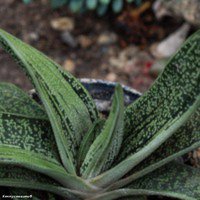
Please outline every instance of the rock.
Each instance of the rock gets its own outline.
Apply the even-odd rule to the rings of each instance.
[[[70,72],[74,72],[75,68],[75,64],[73,60],[69,59],[68,59],[64,62],[63,67],[64,69]]]
[[[39,34],[36,32],[31,32],[29,35],[30,40],[36,42],[34,41],[38,41],[39,38]]]
[[[117,35],[115,33],[111,32],[105,32],[101,34],[100,34],[97,40],[97,43],[100,45],[109,45],[114,43],[117,42]]]
[[[182,19],[195,26],[200,27],[200,1],[198,0],[156,0],[153,5],[153,10],[155,14],[158,19],[162,19],[165,16],[171,16],[177,19],[183,20]]]
[[[69,31],[64,31],[66,32],[61,33],[61,38],[64,43],[73,48],[77,47],[78,43],[76,39]]]
[[[51,20],[51,27],[56,30],[61,31],[72,31],[74,28],[74,22],[72,18],[66,17],[61,17],[59,18],[58,18]]]
[[[187,23],[185,23],[176,31],[170,35],[165,39],[159,43],[155,44],[153,44],[150,48],[150,50],[153,56],[160,59],[165,58],[167,58],[173,55],[180,47],[185,40],[188,33],[190,29],[190,25]]]
[[[91,46],[92,45],[92,41],[89,37],[82,35],[80,35],[77,39],[78,42],[82,48],[87,48]]]
[[[116,81],[117,79],[117,75],[115,73],[111,72],[106,76],[106,80],[111,81]]]

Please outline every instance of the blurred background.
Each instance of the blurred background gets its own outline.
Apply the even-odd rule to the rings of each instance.
[[[182,0],[184,1],[172,0],[167,1],[161,0],[91,0],[7,0],[5,1],[0,1],[0,28],[4,29],[43,52],[57,62],[64,68],[77,77],[82,78],[94,78],[112,81],[116,81],[134,88],[142,92],[146,91],[162,70],[164,65],[189,35],[193,33],[198,28],[200,20],[200,2],[197,0]],[[32,86],[21,71],[8,55],[0,49],[0,81],[12,82],[26,90],[32,89]]]

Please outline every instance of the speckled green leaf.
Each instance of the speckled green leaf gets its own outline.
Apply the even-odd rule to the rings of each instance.
[[[148,92],[147,92],[134,103],[127,108],[125,115],[125,139],[122,145],[117,165],[99,177],[95,178],[92,182],[100,186],[108,184],[115,181],[125,175],[134,167],[146,158],[175,133],[179,127],[183,125],[196,110],[200,105],[200,56],[200,31],[198,31],[187,40],[182,47],[170,61],[167,65],[163,73],[159,77],[155,83]]]
[[[90,178],[95,176],[109,168],[118,154],[120,149],[123,137],[123,119],[124,121],[123,114],[124,110],[123,93],[122,87],[119,85],[117,85],[115,91],[112,107],[107,120],[102,131],[92,144],[81,167],[81,173],[84,178]]]
[[[37,50],[29,46],[2,30],[0,30],[0,44],[7,52],[11,54],[31,79],[43,103],[50,120],[54,133],[61,158],[64,165],[69,172],[75,174],[75,159],[77,151],[76,150],[79,145],[84,133],[88,131],[94,121],[99,117],[94,103],[82,85],[72,76],[66,72],[62,71],[60,67]]]
[[[0,106],[1,104],[0,113],[0,163],[19,163],[17,164],[40,171],[46,174],[52,173],[54,166],[55,170],[60,167],[62,173],[65,172],[60,163],[59,158],[49,122],[46,118],[46,115],[43,109],[36,103],[26,94],[22,91],[13,85],[1,83],[0,86]],[[50,165],[49,169],[42,165],[42,163]],[[30,163],[35,161],[35,163]]]
[[[12,191],[16,193],[16,192],[18,188],[20,192],[22,189],[26,189],[37,190],[38,195],[40,190],[42,193],[42,191],[51,192],[60,196],[66,197],[70,199],[75,199],[73,200],[79,199],[74,193],[74,192],[68,189],[63,188],[62,186],[53,180],[45,176],[35,172],[31,171],[30,170],[12,166],[2,165],[0,167],[0,186],[9,187],[6,191],[7,192]],[[8,189],[10,188],[14,188],[12,190]],[[31,195],[31,193],[28,194]]]
[[[194,149],[195,148],[200,147],[200,108],[198,108],[198,109],[192,116],[189,121],[175,132],[174,135],[165,142],[151,155],[142,162],[129,173],[125,178],[114,183],[110,188],[118,188],[128,184],[129,183],[153,171],[178,157],[179,157]]]
[[[165,166],[154,172],[138,180],[129,185],[124,188],[108,192],[90,199],[91,200],[112,200],[128,196],[133,196],[144,195],[150,196],[155,195],[176,198],[182,200],[200,200],[200,188],[199,184],[200,180],[200,169],[193,168],[188,166],[177,163],[170,163],[169,165]]]
[[[100,119],[98,120],[97,120],[85,135],[83,138],[83,142],[82,140],[79,150],[78,157],[78,166],[81,166],[82,162],[83,162],[88,151],[91,145],[94,141],[95,139],[100,133],[102,129],[105,122],[105,120],[104,119]]]
[[[14,113],[20,115],[27,115],[34,118],[41,119],[48,119],[48,117],[44,109],[24,92],[18,88],[14,85],[9,83],[0,83],[0,112],[3,111],[9,113]]]
[[[182,47],[169,62],[162,73],[155,82],[148,92],[147,92],[140,98],[134,103],[127,108],[125,115],[125,124],[126,122],[125,131],[126,139],[123,144],[124,148],[122,150],[121,156],[121,160],[127,156],[136,152],[149,142],[159,131],[163,126],[169,127],[169,122],[189,108],[192,104],[197,98],[200,93],[200,56],[200,31],[198,31],[187,40]]]
[[[76,185],[76,187],[79,186],[77,183],[79,180],[75,177],[68,175],[64,168],[62,167],[58,153],[53,133],[49,122],[47,118],[46,114],[42,108],[26,94],[21,90],[12,84],[0,83],[0,106],[1,104],[0,113],[0,164],[17,164],[24,167],[43,173],[52,177],[66,185],[72,186]],[[84,187],[81,182],[80,182],[80,187]]]
[[[155,192],[159,192],[161,195],[173,197],[187,200],[191,199],[196,200],[200,199],[200,169],[196,168],[194,168],[181,164],[173,162],[147,175],[126,187],[130,188],[148,190]]]
[[[55,141],[51,127],[46,114],[42,107],[33,100],[24,92],[15,86],[11,84],[4,83],[0,83],[0,146],[7,146],[16,148],[20,148],[31,152],[38,153],[44,156],[57,160],[59,163],[59,157]]]

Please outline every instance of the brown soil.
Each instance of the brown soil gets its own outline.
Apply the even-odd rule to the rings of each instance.
[[[163,30],[166,29],[159,24],[156,25],[153,21],[155,19],[150,8],[141,12],[141,8],[139,11],[135,8],[127,7],[125,12],[118,16],[106,16],[102,18],[97,17],[95,13],[79,14],[73,14],[65,7],[56,10],[52,10],[49,5],[47,0],[36,0],[28,5],[24,5],[21,0],[9,0],[5,1],[0,1],[0,28],[4,29],[9,32],[40,50],[49,56],[63,66],[67,58],[75,67],[71,72],[77,77],[81,77],[105,79],[113,81],[118,81],[135,88],[142,92],[146,91],[156,77],[149,76],[147,67],[151,65],[151,59],[144,62],[138,62],[137,66],[128,66],[128,70],[123,70],[126,69],[123,65],[119,68],[110,65],[110,57],[117,57],[120,52],[130,44],[137,44],[139,47],[144,49],[148,47],[150,39],[152,40],[161,39],[169,33],[169,30],[165,31]],[[92,43],[92,45],[86,48],[79,46],[73,48],[61,41],[60,32],[53,29],[50,24],[51,20],[65,16],[75,19],[75,27],[72,33],[75,38],[81,35],[87,36]],[[0,51],[0,81],[12,82],[26,90],[32,88],[31,84],[8,55],[1,50]],[[106,45],[99,45],[97,42],[98,36],[107,31],[113,31],[115,30],[118,35],[118,40],[112,44]],[[151,30],[142,37],[141,38],[142,33],[146,32],[147,29]],[[134,17],[128,14],[126,13],[135,13]],[[134,39],[132,35],[141,35]],[[178,24],[177,23],[173,23],[173,27]]]

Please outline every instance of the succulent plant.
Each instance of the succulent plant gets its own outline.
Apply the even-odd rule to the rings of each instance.
[[[50,0],[51,4],[51,5],[53,8],[57,8],[62,6],[64,5],[68,5],[70,9],[74,12],[76,12],[88,10],[97,10],[97,12],[100,16],[101,15],[105,14],[109,7],[111,7],[113,11],[113,12],[117,13],[121,11],[125,2],[130,3],[135,2],[137,5],[141,3],[141,0]],[[29,3],[33,0],[23,0],[25,4],[26,3]]]
[[[138,99],[127,107],[124,107],[122,86],[117,84],[113,98],[112,106],[107,118],[101,118],[93,100],[79,81],[67,72],[62,70],[58,65],[38,51],[3,30],[0,30],[0,44],[16,61],[26,73],[32,82],[42,102],[41,106],[20,89],[9,83],[0,83],[0,184],[2,195],[14,195],[18,194],[31,195],[36,199],[68,199],[107,200],[128,198],[137,200],[146,198],[150,195],[158,195],[188,200],[200,200],[200,169],[191,167],[174,160],[184,154],[200,146],[200,40],[200,30],[191,36],[169,62],[162,73],[149,90]]]

